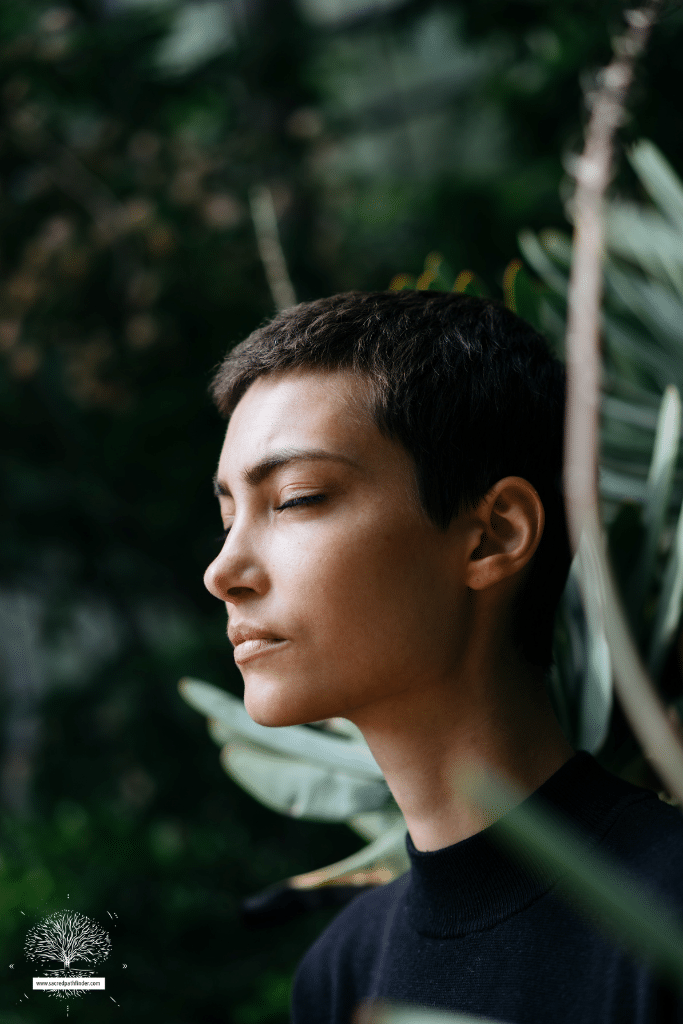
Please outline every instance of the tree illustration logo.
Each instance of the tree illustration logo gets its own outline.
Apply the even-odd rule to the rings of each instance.
[[[64,911],[51,914],[30,929],[27,934],[24,949],[28,960],[44,965],[45,976],[82,978],[94,973],[92,969],[80,965],[95,965],[103,961],[109,956],[111,945],[109,934],[93,919],[75,911]],[[84,990],[75,987],[49,990],[49,994],[61,998],[81,996]],[[59,968],[46,969],[47,963],[61,963]]]

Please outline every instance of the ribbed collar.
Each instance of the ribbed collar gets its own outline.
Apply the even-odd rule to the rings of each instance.
[[[482,831],[454,845],[436,851],[424,852],[416,850],[408,833],[407,846],[411,866],[406,897],[409,923],[421,934],[437,938],[450,938],[489,927],[524,908],[553,886],[556,879],[529,858],[523,865],[518,859],[510,859],[495,838],[496,823]],[[634,787],[607,772],[587,752],[578,752],[533,793],[533,799],[539,799],[561,814],[583,833],[588,843],[592,845],[600,841],[610,826],[618,810],[617,805],[647,796],[647,792]]]

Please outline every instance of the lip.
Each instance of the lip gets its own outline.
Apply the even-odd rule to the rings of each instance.
[[[246,623],[238,625],[228,625],[228,637],[234,648],[234,660],[239,665],[254,658],[270,653],[278,649],[288,641],[264,625],[259,626]]]
[[[275,652],[286,646],[289,641],[283,639],[271,637],[255,637],[244,640],[235,646],[234,655],[235,664],[241,665],[258,657]]]

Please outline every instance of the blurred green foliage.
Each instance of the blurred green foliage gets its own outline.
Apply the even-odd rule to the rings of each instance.
[[[562,155],[580,138],[580,75],[604,63],[618,6],[585,3],[403,2],[372,8],[350,4],[348,16],[335,20],[314,0],[190,6],[215,12],[206,48],[191,50],[186,5],[70,0],[62,3],[8,0],[0,7],[0,408],[3,423],[0,624],[3,636],[0,861],[0,1022],[62,1021],[64,1008],[50,998],[21,1001],[29,969],[16,970],[30,915],[70,906],[113,926],[107,986],[121,1007],[96,993],[70,1007],[70,1017],[113,1019],[284,1024],[291,970],[331,911],[272,927],[265,936],[240,924],[239,901],[274,881],[342,858],[359,846],[344,826],[290,820],[268,811],[226,781],[199,719],[177,696],[176,679],[192,674],[242,694],[225,637],[224,611],[201,587],[218,522],[209,487],[222,431],[205,394],[210,372],[226,349],[273,311],[249,215],[248,188],[263,182],[272,190],[291,276],[301,299],[353,287],[384,287],[399,268],[419,269],[430,246],[477,273],[462,286],[476,290],[479,278],[501,289],[519,229],[562,222]],[[683,156],[676,59],[683,29],[683,15],[675,10],[663,20],[641,73],[628,137],[650,136],[679,167]],[[625,167],[619,186],[638,197],[640,185]]]

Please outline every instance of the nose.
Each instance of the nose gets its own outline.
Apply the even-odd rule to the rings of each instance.
[[[252,546],[246,544],[243,530],[239,534],[234,524],[219,553],[206,569],[204,576],[204,585],[213,596],[226,603],[235,603],[245,596],[264,593],[267,588],[266,574]]]

